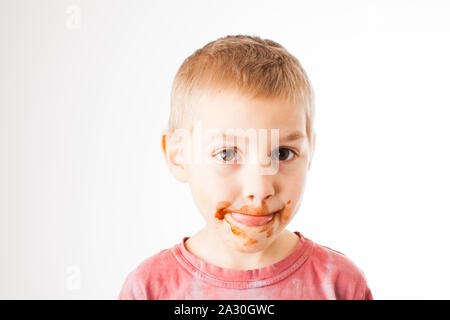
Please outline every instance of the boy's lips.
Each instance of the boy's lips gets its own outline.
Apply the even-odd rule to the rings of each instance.
[[[260,226],[264,225],[268,223],[272,220],[276,213],[280,212],[281,210],[277,211],[267,215],[251,215],[235,212],[231,212],[231,214],[232,218],[238,222],[242,223],[249,226]]]

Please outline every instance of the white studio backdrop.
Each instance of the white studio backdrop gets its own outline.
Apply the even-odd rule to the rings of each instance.
[[[127,274],[144,259],[179,242],[199,230],[203,224],[187,185],[179,183],[167,170],[160,147],[160,134],[168,122],[170,86],[177,69],[185,58],[208,42],[229,34],[251,34],[278,41],[299,59],[310,77],[316,93],[317,146],[302,207],[287,229],[302,232],[306,237],[344,253],[364,271],[376,299],[449,299],[450,271],[449,245],[450,115],[449,81],[450,69],[450,3],[446,1],[79,1],[2,1],[0,9],[0,299],[116,299]]]

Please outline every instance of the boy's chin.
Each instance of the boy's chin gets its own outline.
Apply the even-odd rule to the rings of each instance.
[[[273,239],[266,239],[258,240],[256,243],[248,244],[240,239],[234,239],[234,246],[235,250],[244,253],[254,253],[262,251],[266,249],[272,243]]]
[[[280,221],[281,217],[277,214],[270,222],[262,226],[248,226],[238,222],[233,219],[230,214],[226,214],[223,220],[219,220],[215,219],[214,227],[216,234],[220,234],[220,237],[227,246],[239,252],[246,253],[255,253],[267,249],[277,237],[285,226]]]
[[[266,224],[261,226],[249,226],[234,220],[228,213],[223,221],[225,227],[221,230],[226,233],[226,237],[230,239],[233,244],[235,249],[241,252],[253,253],[264,250],[272,243],[279,233],[281,225],[279,219],[280,218],[277,213],[272,220]]]
[[[232,243],[235,250],[244,253],[255,253],[267,249],[273,242],[276,239],[279,232],[271,228],[268,238],[268,232],[259,232],[253,229],[250,233],[248,229],[246,233],[235,234],[232,230],[223,230],[226,232],[225,236],[229,239],[229,243]]]

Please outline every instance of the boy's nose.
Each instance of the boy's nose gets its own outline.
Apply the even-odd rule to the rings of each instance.
[[[258,206],[273,196],[275,192],[275,189],[273,183],[273,176],[261,174],[257,166],[249,166],[243,173],[242,179],[243,181],[243,193],[244,197],[250,200],[253,204]]]

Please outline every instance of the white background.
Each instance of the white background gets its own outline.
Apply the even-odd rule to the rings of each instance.
[[[187,185],[179,183],[167,170],[160,147],[160,134],[168,122],[170,86],[177,69],[185,58],[208,42],[229,34],[251,34],[278,41],[298,58],[310,77],[316,93],[317,113],[317,144],[303,205],[288,229],[297,230],[316,242],[343,252],[364,271],[375,299],[449,299],[450,269],[449,245],[450,115],[449,81],[450,69],[450,5],[448,1],[58,1],[3,1],[0,7],[0,298],[115,299],[127,274],[144,259],[179,242],[203,226]]]

